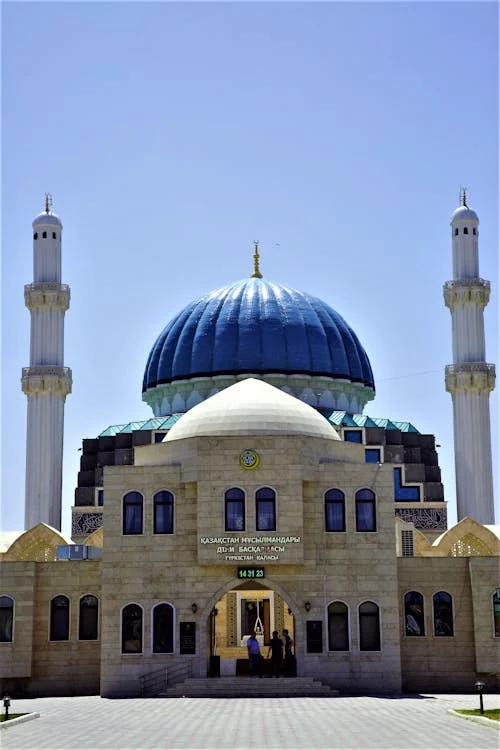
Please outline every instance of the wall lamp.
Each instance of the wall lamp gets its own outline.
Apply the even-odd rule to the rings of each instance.
[[[305,607],[306,612],[309,612],[311,608],[311,603],[308,601],[307,600],[304,604],[304,609]]]
[[[195,603],[194,602],[191,606],[192,613],[195,614],[197,613],[198,609],[198,605]]]
[[[476,690],[479,694],[480,702],[480,713],[483,714],[484,712],[483,695],[484,689],[485,691],[486,683],[482,680],[479,679],[475,681],[474,685],[476,689]]]
[[[5,712],[5,721],[9,720],[8,719],[9,713],[9,708],[11,703],[11,699],[9,695],[5,695],[3,699],[3,704]]]

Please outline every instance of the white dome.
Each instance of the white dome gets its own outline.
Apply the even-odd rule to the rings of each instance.
[[[194,407],[180,418],[164,438],[164,442],[201,436],[276,435],[298,435],[340,440],[335,430],[323,416],[310,406],[261,380],[247,378],[227,388]]]
[[[455,221],[473,221],[479,223],[479,218],[474,210],[467,206],[461,205],[454,211],[451,217],[451,221],[452,225]]]
[[[62,223],[58,216],[51,212],[42,211],[33,221],[32,224],[33,227],[40,226],[55,226],[62,227]]]

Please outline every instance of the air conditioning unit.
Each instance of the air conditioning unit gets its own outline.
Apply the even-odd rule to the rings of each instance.
[[[80,560],[87,559],[87,549],[86,545],[58,545],[57,550],[57,559]]]

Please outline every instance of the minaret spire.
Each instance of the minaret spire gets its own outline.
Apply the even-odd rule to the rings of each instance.
[[[68,286],[61,283],[61,239],[62,225],[59,219],[51,210],[51,198],[48,192],[45,196],[45,210],[33,220],[33,242],[34,282],[26,285],[24,291],[25,303],[31,314],[30,365],[22,370],[22,390],[28,397],[27,428],[25,518],[25,525],[27,530],[41,521],[59,530],[61,525],[63,432],[65,398],[72,391],[72,371],[64,365],[64,317],[70,301],[70,291]]]
[[[452,320],[453,364],[446,367],[445,376],[446,389],[452,396],[453,408],[456,484],[458,520],[470,517],[483,524],[494,524],[494,510],[489,397],[495,386],[495,365],[486,363],[484,323],[484,308],[488,304],[490,293],[490,282],[479,277],[478,244],[478,215],[467,205],[466,188],[462,189],[461,204],[453,213],[451,222],[452,232],[453,271],[454,279],[445,283],[443,292],[446,306],[450,309]]]
[[[259,267],[260,256],[259,251],[259,241],[254,241],[254,253],[253,257],[254,261],[254,271],[251,275],[251,278],[261,278],[263,277]]]

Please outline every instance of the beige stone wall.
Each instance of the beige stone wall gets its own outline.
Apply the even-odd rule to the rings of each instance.
[[[476,675],[474,620],[468,558],[398,558],[398,577],[400,597],[400,609],[401,651],[403,675],[403,688],[408,691],[471,691]],[[426,631],[425,637],[406,636],[404,625],[404,594],[412,589],[424,595],[424,604]],[[435,636],[433,629],[433,594],[439,591],[445,591],[453,597],[454,637]]]
[[[495,591],[500,585],[500,566],[498,557],[468,557],[472,596],[473,618],[475,637],[475,656],[477,673],[483,678],[489,678],[490,684],[496,679],[497,686],[500,678],[500,637],[495,636],[492,600]]]
[[[14,618],[13,641],[9,643],[0,643],[0,691],[7,692],[17,685],[24,685],[32,673],[33,635],[34,602],[35,596],[35,572],[36,564],[32,562],[17,562],[1,561],[0,595],[7,595],[14,599]]]

